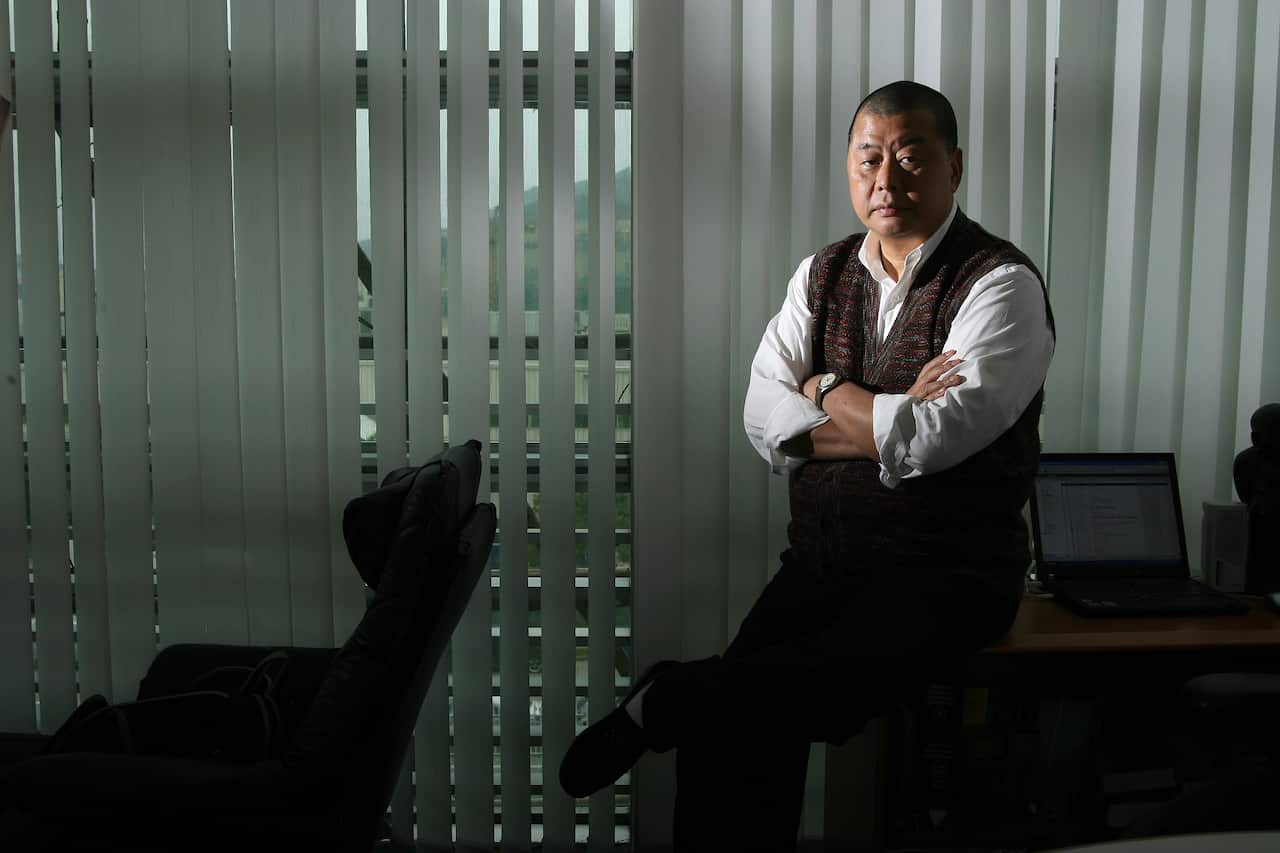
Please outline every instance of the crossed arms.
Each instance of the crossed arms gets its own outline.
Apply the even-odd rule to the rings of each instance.
[[[950,468],[990,443],[1015,422],[1043,384],[1053,349],[1040,282],[1024,265],[1002,265],[975,283],[956,315],[942,354],[926,364],[906,394],[875,394],[848,381],[827,393],[822,410],[813,404],[812,318],[807,299],[810,258],[802,262],[790,281],[781,311],[769,322],[753,361],[744,412],[744,427],[752,444],[777,473],[797,466],[807,459],[863,458],[880,462],[882,483],[893,488],[901,479]]]

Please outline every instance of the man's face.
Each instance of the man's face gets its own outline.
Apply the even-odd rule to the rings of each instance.
[[[964,169],[960,148],[948,153],[945,142],[937,132],[932,114],[922,109],[884,117],[864,109],[856,118],[847,157],[847,169],[853,206],[861,222],[884,241],[920,244],[946,220]]]

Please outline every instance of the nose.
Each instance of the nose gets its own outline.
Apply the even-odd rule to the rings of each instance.
[[[895,157],[884,157],[875,174],[875,181],[876,189],[881,191],[898,189],[900,171]]]

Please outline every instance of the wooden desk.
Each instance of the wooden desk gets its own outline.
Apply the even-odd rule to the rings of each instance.
[[[969,660],[961,679],[972,686],[1014,685],[1037,689],[1044,695],[1097,696],[1117,687],[1132,689],[1145,683],[1170,685],[1202,673],[1236,670],[1280,671],[1280,615],[1266,608],[1260,598],[1241,596],[1251,608],[1242,615],[1123,618],[1079,616],[1051,599],[1026,596],[1008,635]],[[884,782],[887,770],[887,729],[885,717],[872,721],[863,734],[838,747],[827,747],[825,771],[826,788],[824,826],[828,840],[849,849],[881,849],[884,842]]]
[[[1100,692],[1118,680],[1129,684],[1134,679],[1166,681],[1171,678],[1188,678],[1200,673],[1239,669],[1280,670],[1280,615],[1268,609],[1259,596],[1240,596],[1251,607],[1245,614],[1154,617],[1091,617],[1078,615],[1051,599],[1026,596],[1007,636],[975,656],[965,669],[965,680],[975,685],[1016,683],[1068,692]]]
[[[1088,652],[1192,650],[1280,646],[1280,615],[1266,608],[1259,596],[1240,596],[1251,607],[1248,613],[1237,615],[1148,617],[1090,617],[1078,615],[1051,599],[1025,596],[1014,623],[1007,637],[982,652],[986,656]]]

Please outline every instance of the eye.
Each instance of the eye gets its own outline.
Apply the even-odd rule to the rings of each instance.
[[[911,155],[907,155],[900,158],[899,159],[900,164],[904,166],[910,166],[914,165],[918,162],[916,157]]]

